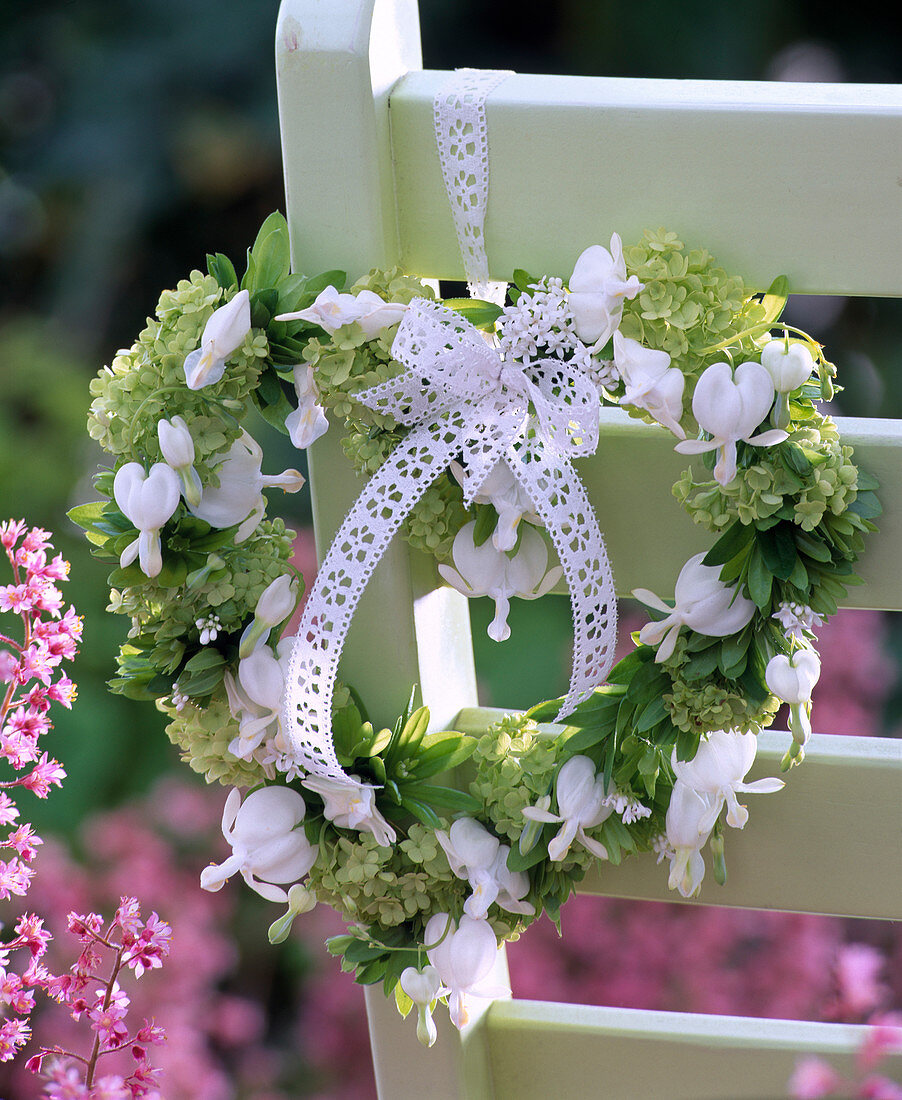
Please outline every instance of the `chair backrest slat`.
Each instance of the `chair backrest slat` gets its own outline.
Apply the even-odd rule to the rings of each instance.
[[[815,734],[807,746],[805,764],[784,776],[787,788],[775,796],[739,796],[750,809],[750,821],[742,831],[731,830],[727,847],[728,879],[724,886],[705,881],[701,902],[735,907],[897,920],[902,912],[902,874],[887,865],[887,850],[897,851],[902,835],[902,740]],[[601,863],[578,886],[579,893],[685,903],[675,892],[668,891],[666,866],[657,865],[653,853],[632,856],[617,868]],[[787,731],[768,729],[759,734],[759,748],[751,778],[779,774],[779,763],[791,740]],[[469,708],[458,714],[454,727],[475,734],[483,733],[506,712],[492,708]],[[549,734],[562,727],[548,726]]]
[[[581,249],[618,231],[625,242],[638,239],[645,228],[668,227],[689,244],[706,247],[726,269],[740,274],[753,286],[764,290],[778,274],[786,274],[795,293],[890,295],[902,294],[899,255],[902,250],[902,189],[899,185],[899,157],[902,150],[902,89],[891,85],[844,85],[720,82],[514,75],[494,90],[486,107],[492,165],[485,238],[493,276],[507,280],[515,267],[567,276]],[[460,277],[460,261],[433,137],[432,98],[448,74],[427,71],[408,74],[389,97],[402,263],[411,270],[441,277]]]

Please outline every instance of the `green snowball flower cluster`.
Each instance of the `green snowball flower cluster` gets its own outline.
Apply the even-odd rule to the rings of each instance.
[[[521,811],[551,791],[554,774],[560,760],[556,739],[542,732],[536,723],[524,715],[507,715],[479,740],[474,756],[478,773],[470,785],[470,793],[484,804],[486,813],[497,834],[513,845],[517,844],[526,821]]]
[[[433,912],[460,910],[465,884],[453,875],[433,830],[421,824],[412,824],[407,832],[407,837],[394,847],[381,847],[371,833],[346,833],[321,838],[318,858],[310,872],[307,884],[320,901],[325,901],[342,914],[348,922],[374,923],[383,928],[391,928],[416,919],[423,921]]]
[[[706,679],[700,688],[699,682],[682,679],[678,671],[672,675],[673,690],[663,695],[664,704],[674,726],[691,734],[703,734],[719,730],[734,730],[757,733],[762,728],[771,724],[781,704],[771,695],[762,706],[752,704],[748,698],[726,686],[726,682]]]
[[[217,782],[225,786],[253,787],[268,779],[262,766],[254,760],[237,759],[227,749],[235,735],[236,729],[229,708],[224,688],[220,686],[205,707],[199,707],[187,701],[177,706],[169,696],[157,701],[157,708],[170,719],[165,731],[169,740],[181,750],[180,759],[209,783]]]
[[[623,335],[638,340],[648,347],[663,350],[681,360],[681,369],[688,376],[695,375],[706,360],[700,353],[706,346],[734,339],[764,319],[764,308],[753,297],[739,276],[727,274],[705,249],[688,249],[675,234],[662,229],[655,231],[646,230],[639,244],[623,249],[628,273],[637,276],[645,287],[634,300],[625,302],[620,330]],[[748,350],[754,347],[749,339]]]
[[[229,369],[220,381],[198,392],[186,389],[183,360],[199,343],[205,326],[215,310],[233,297],[234,291],[225,291],[212,276],[196,271],[160,296],[155,319],[150,319],[131,349],[121,352],[91,383],[92,404],[88,422],[89,433],[108,453],[151,464],[162,459],[157,432],[158,420],[170,417],[174,394],[178,395],[178,413],[190,421],[195,451],[195,468],[205,483],[218,484],[213,472],[217,458],[241,435],[241,427],[230,410],[240,409],[256,386],[270,347],[264,331],[252,328],[241,346],[229,357]],[[217,406],[224,411],[218,417],[210,410]]]

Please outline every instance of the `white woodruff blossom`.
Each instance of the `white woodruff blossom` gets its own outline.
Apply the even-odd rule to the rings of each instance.
[[[281,321],[303,320],[318,325],[331,335],[340,327],[356,322],[360,324],[367,339],[373,339],[384,329],[400,322],[408,306],[400,303],[387,303],[372,291],[364,290],[355,295],[348,293],[341,293],[333,286],[327,286],[317,297],[311,306],[301,311],[277,315],[276,320]]]
[[[304,786],[320,795],[324,802],[324,816],[338,827],[371,832],[380,846],[387,847],[396,841],[396,832],[376,808],[374,787],[362,782],[354,776],[338,779],[310,775],[303,780]]]
[[[809,607],[800,603],[783,601],[779,606],[777,611],[771,616],[782,625],[786,639],[802,642],[806,632],[813,632],[824,625],[824,618]]]
[[[576,841],[599,858],[608,859],[608,852],[601,843],[587,836],[585,830],[603,823],[614,811],[613,803],[606,797],[603,782],[597,778],[594,762],[586,756],[578,755],[570,758],[559,770],[555,785],[559,814],[552,814],[544,804],[526,807],[522,814],[532,821],[562,823],[562,828],[548,844],[549,859],[556,863],[564,860],[572,843]]]
[[[266,503],[262,493],[265,488],[278,487],[289,493],[298,492],[306,481],[298,470],[289,469],[278,475],[263,475],[261,468],[263,453],[259,445],[246,431],[238,438],[215,469],[220,483],[218,487],[205,486],[199,504],[189,508],[192,513],[218,529],[240,525],[235,537],[236,543],[244,541],[253,533],[265,514]]]
[[[447,988],[449,997],[449,1013],[454,1026],[460,1029],[469,1022],[467,999],[471,997],[494,998],[511,994],[509,987],[490,984],[490,977],[497,956],[498,946],[494,931],[488,921],[463,915],[458,926],[447,913],[439,913],[430,918],[424,932],[424,942],[430,962],[437,972],[442,985]]]
[[[148,474],[140,463],[132,462],[121,466],[115,475],[113,490],[115,501],[120,510],[139,532],[139,536],[123,550],[120,559],[120,567],[124,568],[138,558],[140,569],[150,578],[156,577],[162,569],[162,547],[160,530],[172,516],[179,504],[180,486],[178,475],[165,463],[154,463]]]
[[[259,789],[249,794],[242,805],[239,788],[232,789],[226,801],[222,821],[223,835],[233,849],[233,854],[222,863],[205,868],[201,875],[201,888],[217,892],[232,875],[239,872],[250,887],[269,901],[288,901],[288,893],[277,884],[297,881],[306,875],[317,858],[318,848],[309,842],[303,829],[298,827],[304,818],[306,808],[301,795],[287,787],[273,786]]]
[[[436,830],[436,836],[447,857],[452,872],[459,878],[468,881],[473,892],[464,905],[464,912],[471,917],[484,918],[492,904],[496,903],[506,911],[532,915],[535,910],[531,904],[522,900],[529,893],[529,879],[525,872],[511,872],[506,865],[510,847],[501,844],[480,822],[470,818],[462,818],[454,822],[448,831]]]
[[[568,301],[577,334],[584,343],[593,345],[601,350],[619,326],[625,300],[634,298],[644,287],[634,275],[627,278],[621,239],[615,232],[611,239],[609,251],[600,245],[593,245],[583,251],[577,260],[570,280]]]
[[[720,451],[714,470],[715,480],[722,486],[730,485],[736,475],[737,442],[741,440],[750,444],[763,447],[774,445],[787,439],[787,432],[775,429],[753,434],[771,410],[775,392],[773,382],[767,370],[756,361],[741,363],[734,372],[727,362],[711,364],[702,374],[693,393],[692,406],[693,414],[701,429],[711,436],[710,440],[683,440],[674,447],[679,453],[692,455],[714,450]]]
[[[561,278],[545,278],[521,294],[515,304],[504,307],[498,322],[499,348],[506,359],[525,361],[541,357],[566,358],[567,353],[585,347],[577,336]]]
[[[737,792],[754,793],[771,793],[781,789],[784,785],[780,779],[766,778],[747,783],[744,778],[754,762],[757,749],[757,736],[753,733],[730,730],[710,732],[700,744],[695,757],[690,761],[680,761],[673,750],[672,765],[677,779],[686,786],[710,800],[709,810],[699,821],[700,830],[707,833],[712,828],[725,802],[727,806],[726,823],[732,827],[743,828],[748,819],[748,810],[737,800]]]
[[[563,574],[560,565],[549,569],[547,549],[544,539],[533,527],[523,529],[519,551],[512,557],[498,550],[489,541],[477,547],[474,540],[475,520],[463,526],[456,536],[452,548],[453,567],[442,564],[437,567],[444,579],[456,589],[468,597],[489,596],[495,601],[495,616],[486,633],[496,641],[504,641],[511,635],[507,620],[510,608],[510,598],[536,599],[548,592]]]
[[[615,366],[625,385],[625,391],[621,399],[621,404],[631,405],[645,410],[659,423],[681,439],[685,439],[685,433],[680,424],[685,377],[680,369],[670,366],[671,358],[667,352],[646,348],[637,341],[615,332],[613,338]]]
[[[314,379],[314,370],[312,366],[300,364],[293,367],[294,387],[299,406],[285,418],[285,427],[294,446],[298,449],[306,449],[326,432],[329,426],[324,409],[319,403],[319,392]]]
[[[162,419],[157,424],[158,437],[162,454],[165,461],[179,476],[182,494],[189,505],[197,505],[200,501],[202,493],[202,483],[193,465],[195,457],[194,443],[187,424],[182,416],[174,416],[172,420]]]
[[[201,346],[186,357],[184,364],[186,380],[189,389],[196,390],[219,381],[224,373],[226,360],[242,345],[251,327],[249,291],[243,289],[228,302],[216,310],[208,321],[201,338]]]
[[[675,605],[672,609],[653,593],[645,589],[634,589],[633,595],[648,606],[667,614],[663,620],[646,624],[639,634],[641,644],[658,646],[655,661],[665,662],[673,652],[679,631],[684,625],[702,635],[722,637],[737,633],[749,623],[755,611],[755,604],[740,594],[735,586],[729,586],[720,581],[720,567],[703,565],[705,553],[691,557],[682,568],[675,587]]]

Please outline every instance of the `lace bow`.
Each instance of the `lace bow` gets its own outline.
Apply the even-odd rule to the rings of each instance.
[[[366,485],[339,530],[321,566],[305,608],[286,679],[283,728],[301,767],[318,774],[342,777],[331,739],[331,701],[341,651],[357,602],[390,541],[430,484],[456,459],[466,467],[465,502],[469,505],[498,461],[504,460],[533,503],[555,546],[570,592],[574,623],[574,651],[570,685],[557,717],[564,718],[603,680],[613,661],[616,636],[616,605],[611,570],[595,515],[570,458],[595,452],[598,440],[598,396],[593,384],[575,365],[555,359],[522,363],[505,361],[472,325],[442,305],[419,298],[411,303],[393,343],[392,356],[407,368],[404,374],[356,395],[363,404],[412,429]]]

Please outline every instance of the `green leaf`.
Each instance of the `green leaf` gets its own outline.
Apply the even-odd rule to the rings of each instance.
[[[880,486],[879,479],[871,473],[859,467],[857,481],[857,487],[859,491],[870,490],[877,490]]]
[[[766,531],[757,530],[757,544],[766,567],[777,579],[787,580],[793,571],[797,557],[797,550],[792,530],[785,525],[781,524]]]
[[[513,844],[507,860],[507,866],[512,871],[525,871],[544,862],[547,858],[547,843],[539,842],[524,854],[520,852],[517,845]]]
[[[432,829],[441,829],[442,821],[431,807],[426,802],[404,795],[401,800],[401,806],[423,824]]]
[[[411,798],[454,813],[479,814],[484,810],[482,802],[468,793],[451,788],[418,782],[408,782],[401,785],[402,795],[402,805],[406,805],[406,799]]]
[[[702,564],[708,566],[724,565],[735,557],[751,543],[755,536],[755,527],[751,525],[746,525],[736,520],[713,545],[704,558]]]
[[[859,491],[855,500],[848,506],[848,510],[861,517],[867,519],[872,519],[882,514],[883,509],[879,500],[873,491],[867,490],[863,491]]]
[[[638,646],[624,658],[613,666],[608,676],[608,684],[629,684],[638,669],[654,659],[654,650],[648,646]]]
[[[795,539],[798,550],[815,561],[823,563],[831,562],[832,558],[830,550],[820,538],[815,536],[815,532],[809,533],[798,530],[795,534]]]
[[[566,742],[567,751],[576,754],[582,753],[605,740],[612,732],[611,727],[607,728],[600,726],[587,726],[572,735]]]
[[[400,734],[391,751],[393,760],[399,755],[406,757],[414,755],[422,742],[428,728],[430,715],[427,707],[421,707],[410,715],[401,730]]]
[[[512,277],[512,281],[520,291],[525,291],[539,282],[538,278],[531,275],[523,269],[514,269]]]
[[[215,255],[207,254],[207,266],[209,274],[213,276],[223,289],[238,288],[238,279],[236,271],[230,259],[222,253],[216,253]]]
[[[634,731],[641,734],[649,730],[669,714],[662,697],[658,696],[650,701],[637,715]]]
[[[473,539],[475,546],[479,547],[486,543],[495,531],[499,517],[494,507],[490,505],[477,506],[477,515],[473,531]]]
[[[190,672],[200,672],[210,668],[219,667],[225,664],[225,658],[222,653],[210,646],[205,646],[195,653],[185,664],[184,668]]]
[[[476,749],[477,741],[474,737],[449,732],[430,735],[424,738],[419,751],[412,761],[412,772],[418,781],[457,767],[471,756]],[[434,737],[442,740],[431,741]]]
[[[477,328],[490,331],[494,329],[495,322],[502,314],[502,307],[490,302],[477,299],[459,298],[443,299],[443,305],[462,316]]]
[[[762,305],[764,309],[763,321],[772,325],[780,316],[786,304],[789,294],[789,282],[787,276],[780,275],[775,278],[770,287],[762,299]]]
[[[242,284],[252,292],[276,287],[281,280],[290,275],[290,249],[287,222],[281,213],[274,212],[263,222],[251,251],[253,266],[252,286],[247,282]]]
[[[323,290],[332,285],[339,291],[343,290],[347,281],[347,275],[345,271],[338,269],[332,269],[308,278],[305,288],[311,302]]]

